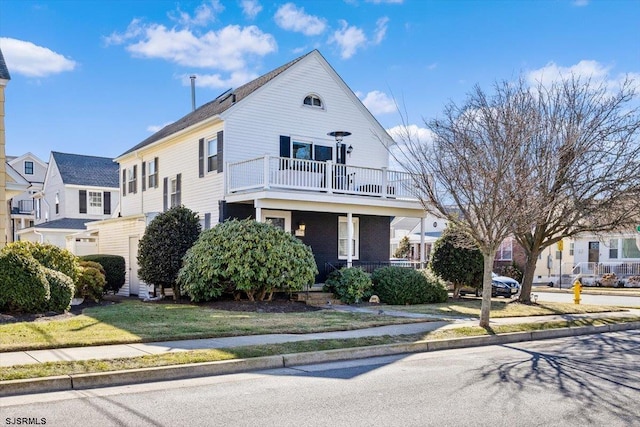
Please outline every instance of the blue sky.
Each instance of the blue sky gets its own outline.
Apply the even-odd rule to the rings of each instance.
[[[614,84],[628,74],[640,81],[640,0],[435,0],[299,0],[295,1],[263,0],[164,1],[160,0],[0,0],[0,45],[12,78],[6,89],[5,118],[7,155],[18,155],[30,151],[47,161],[51,151],[115,157],[149,136],[156,130],[190,112],[191,106],[190,74],[197,75],[196,105],[208,102],[227,89],[238,86],[313,49],[317,48],[383,125],[390,130],[402,123],[395,102],[407,113],[407,122],[417,133],[425,130],[423,121],[439,114],[448,101],[461,102],[476,83],[488,91],[495,80],[513,79],[521,75],[530,80],[551,78],[571,72]]]

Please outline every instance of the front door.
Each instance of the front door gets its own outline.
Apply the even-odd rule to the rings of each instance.
[[[599,261],[599,242],[595,241],[597,242],[589,242],[588,261],[590,263],[598,263]]]
[[[129,291],[130,295],[139,295],[138,263],[137,259],[139,238],[137,237],[129,237]]]

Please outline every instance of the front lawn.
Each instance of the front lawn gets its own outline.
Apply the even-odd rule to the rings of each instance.
[[[534,316],[565,314],[577,314],[622,311],[626,311],[619,307],[589,305],[564,303],[542,302],[530,305],[522,304],[514,301],[493,299],[491,305],[491,318]],[[391,311],[393,310],[435,315],[469,317],[480,318],[481,299],[475,298],[473,299],[464,299],[456,300],[450,299],[446,303],[417,305],[395,306],[390,305],[381,307],[382,309]]]
[[[325,310],[297,313],[238,312],[218,310],[193,304],[145,303],[138,300],[126,300],[117,304],[88,308],[80,315],[60,320],[35,321],[0,324],[0,351],[10,351],[96,345],[162,341],[278,333],[309,333],[356,329],[385,325],[417,322],[413,319],[358,313],[347,313]]]

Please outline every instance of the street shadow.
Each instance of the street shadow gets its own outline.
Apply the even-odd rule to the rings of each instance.
[[[630,335],[604,334],[594,334],[575,338],[559,351],[548,352],[523,348],[516,345],[504,345],[503,347],[518,351],[527,357],[523,359],[504,363],[487,364],[478,371],[478,381],[489,383],[487,389],[498,390],[491,396],[484,396],[488,400],[499,399],[507,395],[515,407],[527,404],[524,400],[527,395],[537,391],[560,396],[573,404],[577,402],[583,410],[573,412],[575,424],[591,424],[595,421],[591,415],[598,412],[607,412],[625,424],[640,425],[640,417],[629,410],[639,407],[640,391],[640,343]],[[472,384],[467,384],[462,388],[471,387]],[[478,386],[475,380],[473,385]]]

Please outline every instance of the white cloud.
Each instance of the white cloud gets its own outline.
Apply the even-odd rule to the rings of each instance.
[[[0,43],[6,63],[10,73],[20,74],[30,77],[43,77],[68,71],[72,71],[79,65],[76,61],[66,58],[62,55],[47,48],[36,45],[30,42],[9,38],[0,38]]]
[[[589,0],[574,0],[573,3],[574,6],[579,7],[583,7],[588,5],[589,4]]]
[[[373,43],[376,45],[381,43],[384,38],[386,34],[389,18],[387,17],[383,17],[379,19],[378,19],[376,23],[376,29],[375,31]]]
[[[261,12],[263,8],[258,0],[242,0],[241,3],[242,10],[245,17],[252,20],[256,18],[257,15]]]
[[[144,24],[139,21],[132,21],[124,34],[113,34],[106,40],[110,43],[118,42],[119,44],[130,43],[125,48],[135,56],[145,58],[159,58],[185,66],[205,68],[214,68],[229,71],[237,71],[247,67],[247,57],[252,55],[263,56],[276,50],[277,46],[273,36],[263,32],[256,26],[241,27],[237,25],[229,25],[217,31],[210,31],[201,35],[195,33],[188,29],[169,29],[159,24]]]
[[[186,12],[181,11],[179,8],[174,12],[169,13],[169,17],[180,24],[187,27],[196,26],[204,26],[216,20],[216,14],[222,12],[225,8],[220,4],[219,0],[211,0],[207,3],[203,3],[195,9],[193,16]]]
[[[240,70],[230,73],[229,77],[225,78],[220,74],[197,74],[196,79],[196,87],[204,87],[218,89],[236,88],[258,77],[257,74]],[[189,75],[183,75],[181,78],[183,85],[191,85]]]
[[[321,35],[326,29],[326,21],[323,19],[316,16],[306,14],[303,8],[298,8],[292,3],[286,3],[278,9],[274,17],[276,24],[283,29],[286,30],[303,33],[303,34],[309,36]]]
[[[360,99],[361,97],[363,103],[371,113],[375,115],[382,114],[397,112],[397,107],[395,101],[390,97],[384,93],[376,90],[369,92],[363,98],[361,93],[356,94]]]
[[[147,131],[148,131],[151,133],[155,133],[157,132],[166,126],[174,122],[168,122],[161,125],[150,125],[147,127]]]
[[[412,141],[417,142],[424,143],[433,141],[433,134],[430,130],[426,128],[420,127],[414,124],[403,126],[399,125],[386,130],[394,141],[399,144],[409,139]]]
[[[362,29],[355,26],[349,26],[347,22],[343,20],[340,20],[341,28],[335,31],[329,42],[337,44],[341,51],[341,57],[344,59],[348,59],[354,55],[358,49],[363,47],[367,44],[367,39]]]

